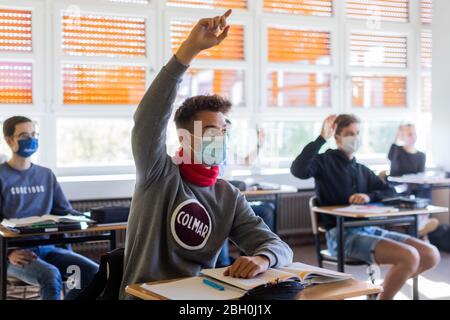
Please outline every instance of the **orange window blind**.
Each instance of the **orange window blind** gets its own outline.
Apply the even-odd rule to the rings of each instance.
[[[426,25],[430,25],[432,24],[433,8],[433,0],[421,0],[421,19],[422,23]]]
[[[62,16],[62,49],[65,54],[75,56],[124,56],[143,57],[146,53],[146,40],[145,19],[138,17],[130,17],[112,16],[82,13],[77,15],[70,12],[64,12]]]
[[[235,105],[244,104],[244,72],[241,70],[213,69],[189,69],[184,77],[180,93],[181,91],[184,99],[190,96],[202,94],[216,94],[231,100]]]
[[[325,31],[305,30],[290,29],[274,27],[269,27],[268,32],[268,56],[269,54],[268,60],[271,62],[298,63],[316,65],[331,65],[331,37],[330,32]]]
[[[374,67],[382,67],[407,68],[407,40],[406,36],[385,35],[364,33],[353,33],[350,40],[351,44],[351,66]]]
[[[264,0],[264,9],[269,12],[280,13],[295,14],[299,15],[312,16],[331,17],[333,13],[333,0]]]
[[[362,19],[366,19],[396,22],[409,22],[409,0],[347,0],[346,4],[347,16],[351,18]]]
[[[0,104],[32,104],[32,63],[10,62],[0,62]]]
[[[421,108],[422,106],[422,111],[427,112],[431,112],[432,108],[432,80],[431,76],[427,75],[428,76],[422,76],[421,79],[421,84],[422,94],[421,92],[422,98],[422,103]]]
[[[421,62],[422,68],[427,69],[431,69],[432,67],[432,33],[430,32],[422,32],[421,35]]]
[[[247,9],[247,0],[167,0],[167,4],[169,5],[181,7],[207,8],[209,9],[212,8],[236,9]]]
[[[273,71],[268,74],[268,106],[275,107],[281,106],[286,107],[331,107],[331,90],[330,75],[321,73],[307,73],[293,72]]]
[[[406,77],[400,76],[355,76],[352,77],[353,95],[352,102],[354,107],[369,108],[398,107],[405,107],[407,99],[406,96],[406,92],[407,82]]]
[[[244,41],[244,27],[241,25],[231,25],[228,37],[218,46],[200,53],[198,57],[200,59],[225,60],[244,60],[245,56]],[[195,23],[188,21],[175,20],[171,22],[170,30],[171,32],[171,43],[173,52],[175,53],[182,43],[188,36]]]
[[[64,104],[138,104],[144,94],[145,86],[145,67],[124,66],[94,65],[82,64],[63,64]]]
[[[32,14],[30,10],[20,10],[0,9],[0,51],[27,52],[32,52]]]

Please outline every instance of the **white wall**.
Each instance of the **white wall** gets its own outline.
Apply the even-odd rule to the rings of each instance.
[[[433,15],[433,75],[432,79],[433,92],[432,96],[433,104],[432,110],[433,122],[433,157],[436,165],[441,167],[450,172],[450,0],[434,0]]]

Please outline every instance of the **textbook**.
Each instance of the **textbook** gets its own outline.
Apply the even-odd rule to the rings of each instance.
[[[351,279],[352,275],[304,264],[299,262],[295,262],[288,266],[275,269],[271,268],[265,272],[251,279],[234,278],[229,276],[224,276],[223,274],[227,268],[207,269],[202,270],[202,274],[225,283],[247,291],[261,285],[267,284],[279,281],[294,280],[299,281],[306,286],[314,284],[318,284],[327,283]]]
[[[297,262],[286,267],[275,269],[272,268],[252,279],[246,279],[236,278],[222,275],[227,268],[207,269],[202,270],[201,276],[188,278],[171,282],[155,284],[145,284],[141,285],[142,288],[165,299],[176,300],[220,300],[237,299],[241,297],[248,291],[262,285],[273,283],[279,281],[296,280],[302,283],[306,286],[311,285],[341,281],[351,279],[352,275],[316,267]]]
[[[37,228],[45,226],[51,226],[59,224],[75,224],[83,222],[90,223],[94,221],[84,216],[66,215],[62,216],[56,215],[52,215],[48,214],[48,215],[37,216],[33,216],[25,218],[4,219],[1,223],[4,227],[9,228],[15,229],[29,227],[33,227]]]

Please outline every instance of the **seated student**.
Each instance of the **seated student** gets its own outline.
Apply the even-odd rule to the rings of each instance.
[[[276,235],[272,233],[259,217],[255,216],[244,196],[225,180],[217,179],[219,171],[218,165],[224,161],[226,146],[226,126],[224,114],[232,107],[230,102],[218,96],[197,96],[187,99],[175,113],[175,122],[180,136],[181,148],[177,156],[171,159],[166,153],[166,130],[179,85],[191,61],[202,51],[220,44],[227,36],[229,29],[225,20],[231,13],[230,9],[222,16],[200,20],[174,56],[160,72],[145,95],[134,116],[135,125],[132,134],[132,145],[137,171],[137,181],[128,223],[125,251],[123,283],[120,293],[122,299],[130,298],[125,292],[125,287],[131,284],[198,275],[203,268],[213,268],[225,240],[229,238],[249,256],[238,258],[225,274],[236,277],[251,278],[272,267],[284,266],[292,261],[292,250]]]
[[[61,214],[74,211],[64,195],[60,186],[51,170],[32,163],[30,157],[38,150],[38,141],[33,122],[25,117],[16,116],[6,120],[3,125],[3,131],[5,139],[13,154],[10,160],[0,165],[0,219],[23,218],[36,215],[53,214]],[[76,266],[80,268],[81,276],[80,283],[75,283],[75,288],[66,295],[65,299],[73,299],[88,285],[98,269],[97,264],[86,258],[71,251],[50,245],[44,245],[36,247],[23,249],[13,249],[8,252],[8,265],[7,274],[27,283],[40,286],[40,297],[44,300],[57,300],[61,299],[62,277],[72,275],[71,271],[67,274],[69,266]]]
[[[391,147],[388,156],[391,163],[390,175],[397,177],[410,174],[416,174],[425,172],[426,158],[426,154],[417,150],[415,146],[417,139],[416,129],[414,125],[410,124],[400,126],[394,143]],[[419,220],[419,233],[421,236],[425,236],[435,230],[439,226],[439,221],[434,218],[429,219],[428,215],[422,215]],[[431,187],[422,185],[412,184],[408,184],[404,195],[408,196],[413,195],[417,197],[431,199]]]
[[[301,179],[315,178],[317,196],[320,205],[338,205],[361,204],[380,201],[384,197],[393,195],[394,191],[368,168],[357,162],[354,156],[360,145],[360,131],[359,120],[353,115],[329,116],[324,122],[321,134],[317,139],[306,146],[302,152],[293,163],[291,169],[292,174]],[[347,228],[344,235],[345,243],[344,252],[346,257],[354,258],[371,264],[376,263],[380,265],[392,265],[384,280],[384,291],[380,294],[379,299],[393,299],[396,293],[400,290],[407,280],[435,266],[439,262],[440,256],[436,248],[424,242],[404,234],[392,232],[376,227],[361,227],[359,228]],[[328,248],[333,255],[337,255],[336,219],[329,215],[320,215],[320,223],[327,231],[326,235]],[[319,150],[334,135],[338,149],[319,154]]]

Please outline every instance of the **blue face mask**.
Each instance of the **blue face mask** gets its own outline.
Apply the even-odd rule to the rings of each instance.
[[[226,161],[227,157],[227,151],[228,141],[227,136],[216,136],[212,137],[204,137],[202,143],[202,163],[206,165],[213,166],[222,164]]]
[[[39,143],[38,139],[34,138],[28,138],[30,139],[22,140],[17,141],[19,145],[19,149],[16,153],[20,156],[24,158],[28,158],[32,156],[38,149],[39,145]]]

